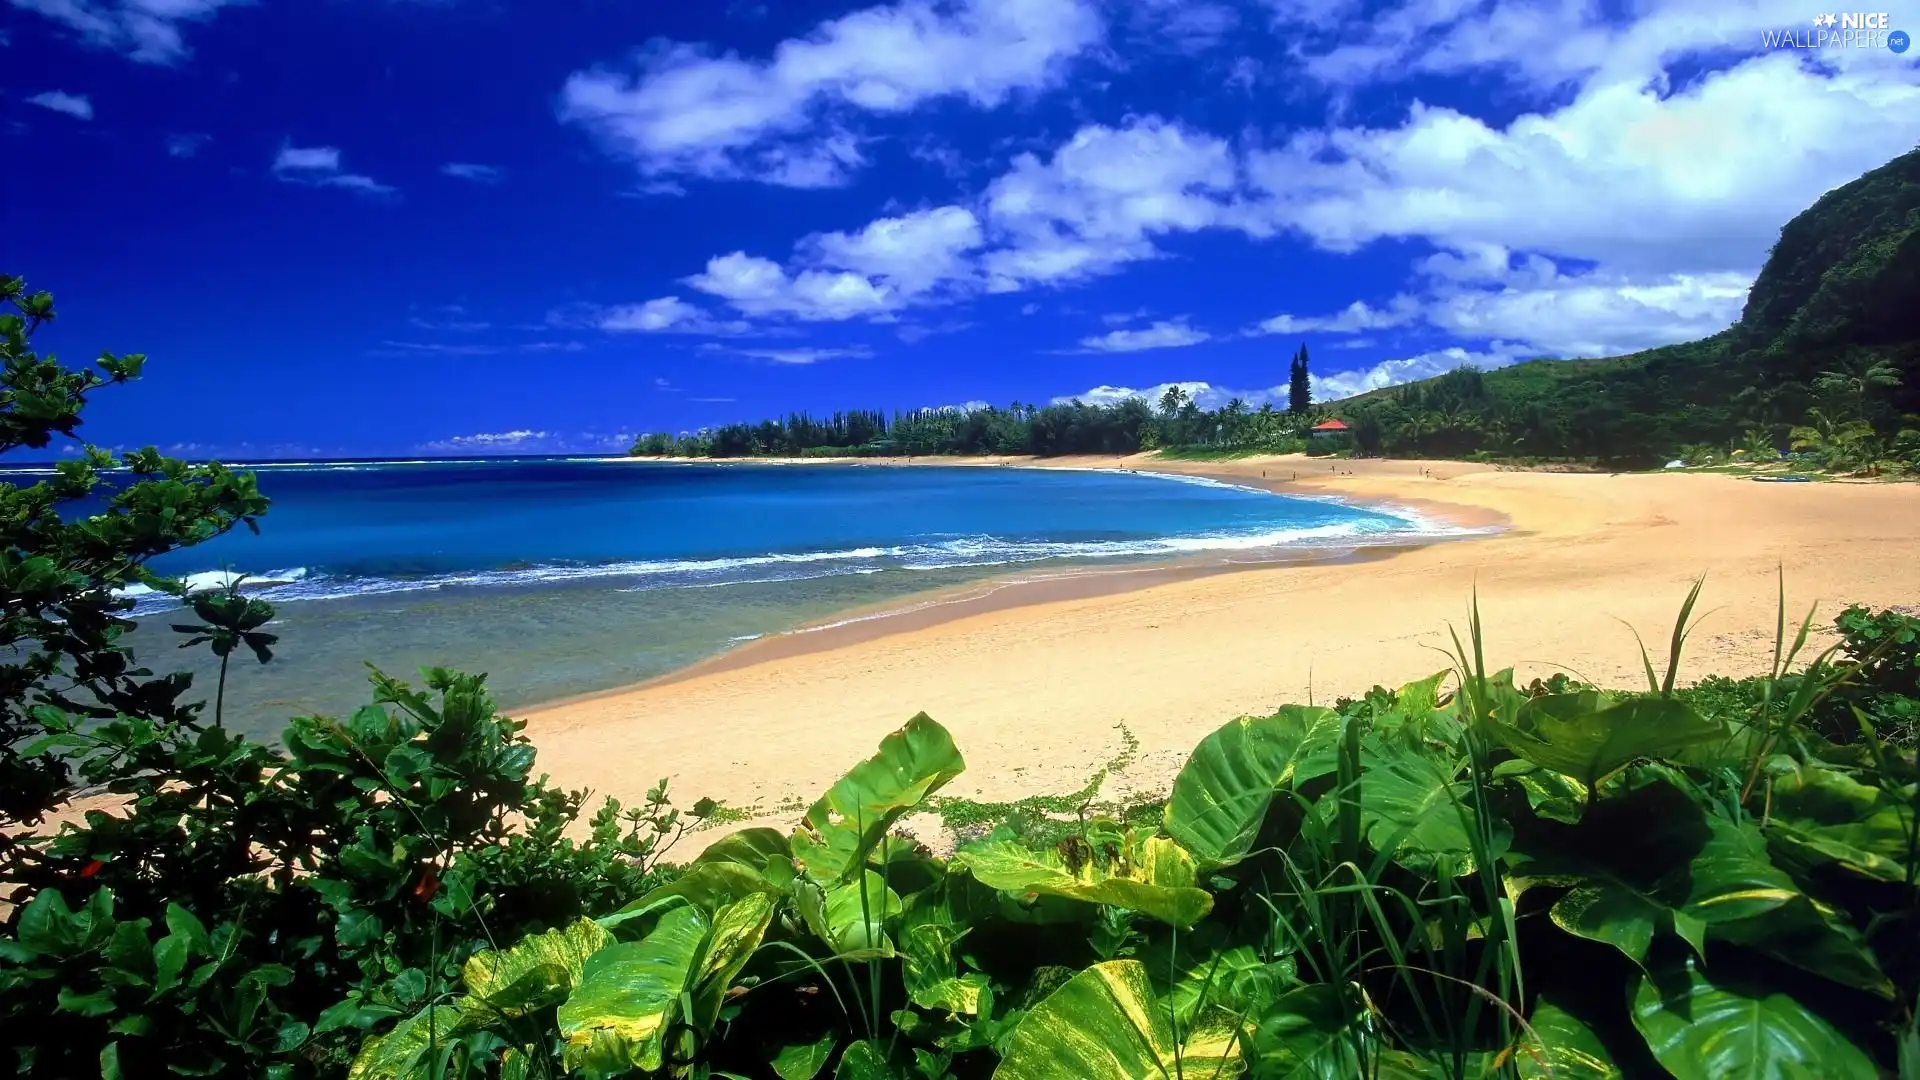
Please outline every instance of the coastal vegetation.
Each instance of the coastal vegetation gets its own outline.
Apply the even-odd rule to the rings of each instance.
[[[1314,406],[1304,346],[1292,358],[1286,409],[1236,400],[1206,410],[1175,387],[1153,406],[1136,398],[1108,404],[1068,403],[904,412],[885,425],[871,412],[863,424],[817,424],[804,416],[754,425],[736,424],[680,436],[645,434],[632,446],[634,455],[712,457],[858,455],[1296,452],[1321,447],[1377,456],[1586,463],[1613,468],[1653,468],[1674,460],[1703,465],[1740,461],[1873,476],[1920,474],[1920,232],[1920,150],[1914,150],[1825,195],[1784,227],[1735,326],[1704,340],[1599,360],[1535,360],[1483,373],[1468,366],[1437,377]],[[1349,423],[1351,437],[1314,442],[1307,430],[1331,414]]]
[[[499,715],[482,676],[429,669],[416,686],[372,669],[370,702],[346,717],[295,716],[275,744],[234,734],[222,714],[231,661],[274,663],[273,607],[237,587],[193,594],[147,567],[152,558],[256,523],[270,506],[251,475],[140,450],[118,457],[78,443],[88,399],[138,377],[142,357],[105,355],[86,373],[33,352],[30,336],[55,316],[50,298],[0,277],[0,454],[64,443],[78,449],[38,483],[0,487],[0,1039],[21,1076],[516,1077],[650,1075],[855,1080],[1387,1077],[1920,1077],[1920,621],[1910,611],[1846,608],[1828,650],[1811,652],[1812,616],[1790,622],[1783,589],[1771,669],[1759,678],[1679,680],[1697,586],[1640,690],[1601,689],[1564,677],[1526,683],[1487,662],[1477,613],[1456,638],[1449,668],[1398,689],[1230,721],[1197,744],[1162,799],[1106,802],[1098,775],[1082,791],[994,807],[943,795],[966,763],[935,719],[916,715],[806,808],[795,828],[740,830],[675,865],[676,845],[693,829],[737,816],[706,799],[678,811],[663,782],[632,808],[551,785],[521,722]],[[1912,404],[1911,353],[1867,339],[1858,310],[1818,320],[1834,266],[1856,285],[1913,269],[1911,230],[1878,257],[1849,248],[1838,222],[1802,242],[1751,321],[1772,321],[1815,263],[1832,256],[1780,333],[1808,343],[1844,324],[1851,351],[1800,359],[1834,440],[1865,422],[1878,440]],[[977,431],[1052,448],[1119,449],[1110,439],[1230,452],[1238,440],[1301,440],[1313,409],[1204,411],[1173,391],[1158,403],[1011,409],[908,417],[907,433]],[[213,693],[153,664],[160,651],[128,617],[136,584],[180,597],[179,647],[211,649],[222,663]],[[899,438],[900,421],[852,415],[776,426],[822,440]],[[915,813],[947,821],[958,842],[942,857],[896,828]],[[1800,419],[1784,381],[1771,397],[1783,424]],[[1712,353],[1723,378],[1745,353]]]

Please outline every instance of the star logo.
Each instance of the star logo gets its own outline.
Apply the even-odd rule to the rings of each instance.
[[[1837,21],[1836,15],[1830,14],[1818,14],[1812,18],[1812,23],[1814,27],[1819,28],[1831,27],[1835,25]]]

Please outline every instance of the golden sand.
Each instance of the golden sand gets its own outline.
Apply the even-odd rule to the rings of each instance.
[[[541,768],[560,783],[631,801],[666,775],[682,805],[704,795],[790,822],[794,803],[809,801],[915,712],[924,711],[951,730],[969,766],[948,792],[997,799],[1074,790],[1120,747],[1119,722],[1140,739],[1140,754],[1121,782],[1139,792],[1165,787],[1196,740],[1232,717],[1408,681],[1448,667],[1448,623],[1461,628],[1477,588],[1490,664],[1517,667],[1523,679],[1564,669],[1600,685],[1627,687],[1644,682],[1634,629],[1660,658],[1680,603],[1694,579],[1706,575],[1699,628],[1691,640],[1680,677],[1761,673],[1770,662],[1781,568],[1794,621],[1818,600],[1820,626],[1850,601],[1882,607],[1920,603],[1920,484],[1765,484],[1726,475],[1542,473],[1452,463],[1315,460],[1292,456],[1199,463],[1117,458],[1050,460],[1057,467],[1118,467],[1213,476],[1272,488],[1408,506],[1469,524],[1505,521],[1505,531],[1351,563],[1310,563],[1201,574],[1165,573],[1128,592],[1055,586],[774,641],[665,680],[528,712]]]

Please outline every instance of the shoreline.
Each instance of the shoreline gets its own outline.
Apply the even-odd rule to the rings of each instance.
[[[1507,516],[1473,507],[1426,499],[1388,499],[1328,494],[1311,477],[1299,478],[1297,464],[1305,455],[1256,455],[1235,459],[1266,466],[1257,477],[1222,468],[1223,461],[1163,460],[1142,454],[1055,457],[789,458],[714,459],[690,458],[634,458],[640,462],[778,467],[809,465],[840,467],[879,463],[892,468],[995,467],[1121,472],[1206,479],[1286,497],[1328,499],[1350,507],[1417,516],[1419,520],[1466,532],[1397,538],[1394,542],[1345,548],[1276,549],[1261,557],[1239,561],[1218,555],[1159,560],[1133,565],[1094,564],[1056,572],[1011,569],[961,586],[925,590],[883,602],[852,607],[789,630],[768,634],[647,679],[540,702],[515,711],[532,713],[568,707],[779,660],[826,652],[898,634],[923,630],[988,612],[1122,594],[1197,578],[1316,565],[1362,563],[1387,559],[1427,545],[1485,538],[1512,528]],[[1264,475],[1279,471],[1285,462],[1288,479]],[[1491,467],[1443,463],[1472,470]]]
[[[1715,474],[1529,472],[1454,462],[1308,459],[1280,456],[1201,461],[1107,457],[1020,461],[1037,467],[1102,468],[1196,475],[1292,494],[1406,508],[1459,523],[1507,522],[1503,531],[1468,543],[1432,543],[1357,562],[1322,559],[1143,579],[1141,587],[1083,595],[1024,594],[1028,602],[952,605],[922,625],[892,619],[883,633],[809,634],[803,648],[742,649],[665,679],[518,712],[539,750],[539,768],[563,786],[629,801],[664,776],[684,802],[709,796],[752,815],[729,826],[791,823],[780,807],[811,801],[910,716],[924,711],[950,729],[969,766],[946,793],[991,802],[1078,789],[1115,752],[1119,722],[1140,744],[1132,766],[1112,784],[1152,792],[1169,781],[1199,738],[1235,717],[1402,684],[1451,666],[1442,654],[1477,596],[1491,665],[1514,668],[1521,682],[1564,670],[1601,687],[1643,684],[1633,630],[1650,643],[1665,639],[1688,587],[1705,574],[1701,627],[1689,641],[1680,677],[1753,675],[1769,668],[1782,572],[1791,621],[1817,599],[1815,644],[1843,605],[1910,606],[1920,594],[1920,485],[1763,484]],[[728,831],[713,828],[688,842],[710,842]]]

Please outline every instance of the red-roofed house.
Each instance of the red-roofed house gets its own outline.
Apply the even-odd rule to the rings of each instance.
[[[1339,419],[1334,418],[1313,426],[1310,430],[1311,436],[1316,437],[1343,435],[1349,432],[1349,426]]]

